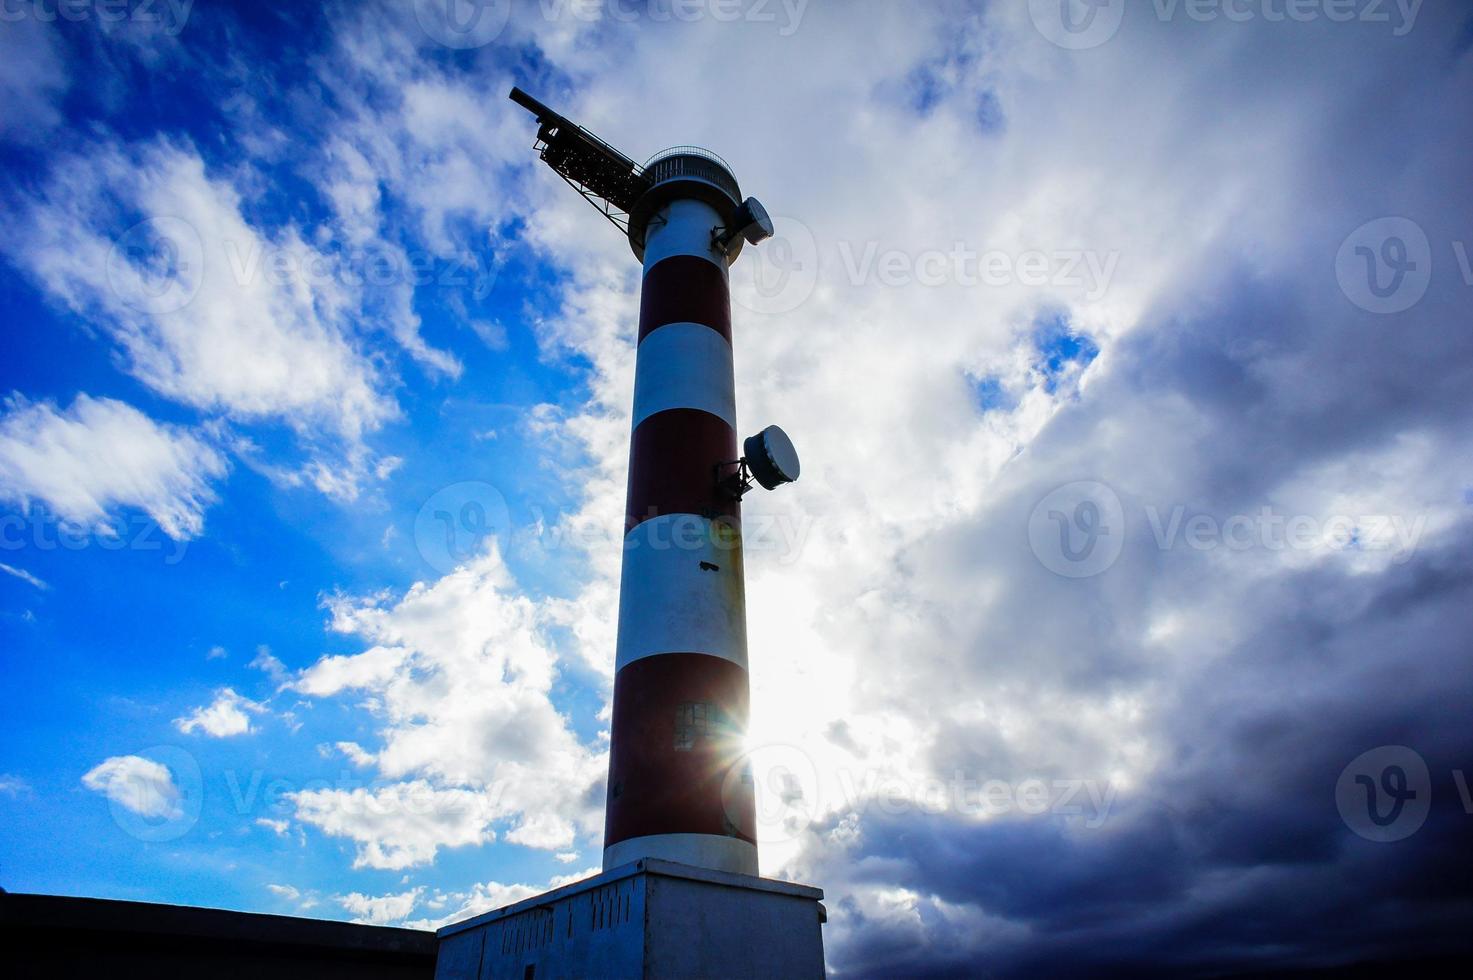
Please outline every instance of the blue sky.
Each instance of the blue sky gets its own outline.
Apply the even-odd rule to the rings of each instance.
[[[479,522],[460,513],[456,485],[472,484],[467,500],[485,504],[500,493],[500,518],[553,523],[578,500],[553,464],[579,460],[530,438],[521,422],[533,405],[556,411],[587,400],[587,366],[575,355],[545,356],[528,321],[557,312],[557,274],[517,245],[515,220],[494,248],[485,229],[453,216],[454,253],[436,254],[396,227],[405,218],[388,202],[382,217],[385,243],[333,242],[323,251],[341,263],[326,281],[378,275],[355,314],[360,351],[382,374],[380,393],[397,415],[372,434],[373,454],[404,461],[348,498],[294,487],[314,440],[288,414],[270,409],[203,440],[213,454],[227,441],[250,439],[250,454],[223,454],[198,503],[200,530],[172,535],[123,491],[98,515],[53,508],[40,494],[9,499],[4,583],[7,736],[0,768],[22,788],[5,797],[9,832],[3,862],[7,887],[254,908],[276,906],[266,883],[310,879],[325,893],[395,890],[400,873],[345,872],[343,848],[276,833],[254,821],[290,816],[290,808],[260,792],[242,807],[230,786],[296,788],[315,782],[372,781],[340,758],[324,759],[313,747],[343,740],[373,741],[373,727],[347,710],[312,712],[289,724],[279,718],[294,700],[275,691],[281,677],[259,667],[265,650],[290,672],[327,655],[358,652],[362,642],[324,633],[323,595],[397,591],[450,570],[433,514],[419,512],[441,489],[452,488],[459,558],[485,544]],[[8,43],[49,54],[68,76],[98,52],[107,66],[55,100],[56,118],[44,132],[24,129],[5,145],[8,206],[23,211],[56,166],[86,167],[98,146],[168,145],[200,161],[210,174],[242,166],[230,99],[245,74],[271,74],[246,90],[290,140],[310,139],[311,125],[279,104],[312,78],[306,60],[329,39],[331,18],[323,11],[275,15],[202,7],[190,13],[187,42],[149,29],[129,41],[106,36],[96,22],[38,27],[22,20]],[[196,431],[230,414],[184,403],[144,381],[86,311],[71,309],[9,265],[3,281],[9,419],[38,404],[68,417],[81,399],[131,406],[157,426]],[[158,743],[182,746],[208,773],[199,823],[170,845],[97,847],[119,835],[104,801],[79,780],[103,758]],[[260,261],[269,261],[272,236],[289,227],[319,230],[332,225],[331,207],[294,154],[248,161],[254,193],[240,211],[265,240]],[[402,284],[417,277],[412,303],[424,344],[454,359],[454,376],[421,369],[383,336],[379,310]],[[227,689],[265,709],[246,708],[251,731],[217,740],[200,728],[187,737],[175,722]],[[580,570],[524,554],[506,559],[521,585],[533,594],[568,595],[583,577]],[[580,689],[591,681],[570,670],[550,696],[586,738],[595,738],[599,697]],[[541,880],[569,869],[543,852],[508,847],[495,861],[514,880]],[[459,853],[439,860],[435,887],[460,890],[485,879],[482,857]],[[143,260],[157,260],[158,248],[126,237],[126,229],[152,216],[124,199],[111,212],[113,234]],[[537,65],[535,52],[503,51],[507,73]],[[415,270],[383,248],[414,249]],[[466,68],[445,51],[438,59],[451,76]],[[323,452],[327,467],[343,467],[339,445]],[[221,68],[226,48],[239,64]]]
[[[1359,4],[1289,20],[1256,3],[1243,21],[1169,5],[1101,5],[1094,20],[1059,21],[1059,4],[709,3],[496,3],[460,32],[433,0],[275,9],[196,0],[163,18],[54,20],[36,3],[0,25],[0,346],[0,887],[431,926],[529,894],[598,867],[639,266],[616,231],[534,159],[532,119],[505,98],[517,83],[639,159],[679,142],[712,146],[775,216],[779,234],[732,269],[739,414],[743,433],[780,422],[804,453],[804,480],[745,511],[762,871],[827,889],[829,965],[842,975],[1109,970],[1328,963],[1459,949],[1466,885],[1439,884],[1469,820],[1456,787],[1469,758],[1467,700],[1470,378],[1469,18],[1451,6]],[[1410,760],[1424,766],[1427,808],[1403,838],[1358,816],[1354,775]],[[1262,930],[1243,927],[1245,907],[1272,912]]]

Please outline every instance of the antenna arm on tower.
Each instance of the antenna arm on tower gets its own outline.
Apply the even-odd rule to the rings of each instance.
[[[535,116],[539,122],[567,122],[564,118],[539,101],[518,87],[513,87],[509,95],[510,99],[525,108]]]

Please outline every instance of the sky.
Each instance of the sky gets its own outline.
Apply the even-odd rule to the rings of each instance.
[[[1048,0],[915,4],[818,0],[430,0],[312,5],[5,0],[0,28],[0,752],[0,888],[435,927],[599,869],[639,268],[623,238],[535,158],[535,122],[505,96],[517,84],[639,160],[676,143],[712,147],[775,217],[777,237],[745,252],[732,271],[739,427],[784,426],[805,460],[799,483],[748,499],[744,521],[762,871],[825,889],[827,966],[839,976],[1189,975],[1470,953],[1473,548],[1473,11],[1433,0]]]

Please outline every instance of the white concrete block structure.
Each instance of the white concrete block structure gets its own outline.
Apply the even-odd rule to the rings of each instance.
[[[820,980],[825,976],[821,932],[824,915],[820,890],[786,882],[744,877],[649,858],[441,929],[436,980],[584,980],[588,978],[732,978],[738,980]]]

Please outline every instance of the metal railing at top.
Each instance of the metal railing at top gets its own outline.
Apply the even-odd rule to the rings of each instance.
[[[740,191],[734,172],[728,163],[718,155],[704,148],[695,146],[676,146],[661,151],[653,155],[642,167],[642,177],[652,185],[678,177],[693,177],[707,180],[727,192],[736,202],[741,200]]]

